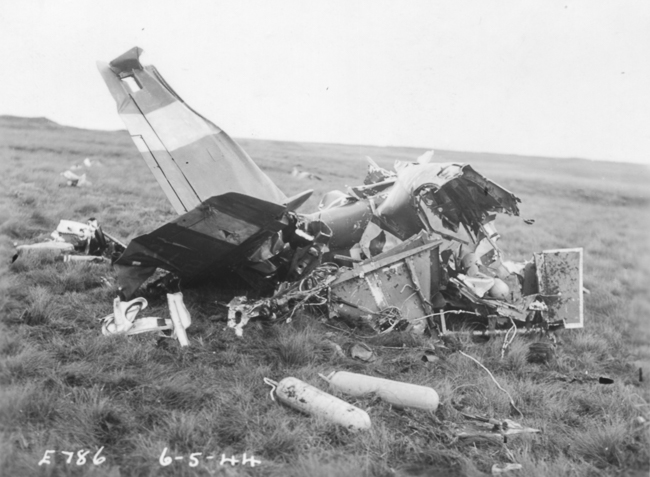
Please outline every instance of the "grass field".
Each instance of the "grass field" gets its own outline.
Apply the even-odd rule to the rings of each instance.
[[[105,231],[127,242],[176,216],[125,132],[101,132],[64,127],[43,119],[0,117],[0,474],[4,476],[43,475],[249,475],[260,476],[401,475],[486,475],[495,463],[520,462],[524,470],[510,474],[532,476],[589,475],[647,475],[650,468],[650,376],[640,383],[638,367],[650,373],[650,252],[650,175],[644,166],[579,160],[436,151],[437,160],[471,163],[476,170],[522,197],[522,217],[537,219],[531,227],[518,218],[499,217],[496,223],[502,237],[502,247],[511,259],[524,259],[542,249],[583,247],[586,296],[585,329],[562,332],[554,360],[544,365],[526,363],[526,349],[535,338],[518,335],[501,360],[502,337],[479,343],[462,336],[448,341],[434,364],[420,360],[430,340],[398,332],[379,337],[360,335],[305,312],[288,324],[248,324],[241,339],[225,326],[226,309],[216,304],[238,290],[219,290],[209,284],[183,291],[194,324],[187,331],[192,346],[181,350],[177,342],[150,335],[103,337],[97,320],[112,311],[114,271],[107,265],[56,262],[50,254],[25,255],[10,265],[15,243],[31,243],[47,238],[62,218],[83,221],[95,215]],[[442,400],[436,413],[395,409],[375,398],[345,399],[368,411],[374,425],[369,432],[354,434],[272,402],[263,377],[279,380],[290,375],[326,390],[317,373],[347,370],[434,387]],[[239,142],[288,196],[311,187],[317,191],[301,211],[311,212],[324,192],[362,182],[366,154],[390,169],[394,160],[414,160],[424,150],[243,140]],[[544,432],[510,439],[504,444],[485,439],[457,440],[455,430],[465,422],[461,412],[511,419]],[[93,187],[68,188],[59,173],[88,157],[103,164],[86,170]],[[332,342],[344,347],[362,341],[374,349],[379,359],[368,364],[337,355]],[[511,395],[524,417],[512,412],[507,397],[476,364],[459,353],[459,349],[480,360]],[[164,296],[150,296],[150,316],[169,316]],[[256,466],[220,464],[221,456],[242,458],[243,452],[262,462]],[[567,383],[559,376],[612,376],[612,386],[585,380]],[[294,166],[319,174],[323,181],[298,181],[290,176]],[[164,467],[159,460],[165,447],[169,457],[183,457]],[[38,465],[47,450],[56,450],[49,464]],[[101,448],[105,461],[95,466],[91,457]],[[69,464],[63,452],[76,452]],[[77,452],[90,451],[84,463]],[[192,452],[199,465],[190,468]]]

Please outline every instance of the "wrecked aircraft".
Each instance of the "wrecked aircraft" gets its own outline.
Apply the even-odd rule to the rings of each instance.
[[[232,138],[185,103],[154,67],[140,64],[141,49],[136,47],[108,63],[97,64],[133,141],[179,217],[157,229],[133,240],[115,263],[122,298],[129,299],[158,267],[188,282],[208,274],[236,274],[267,298],[233,300],[230,321],[241,330],[241,316],[287,314],[304,305],[328,306],[329,314],[381,333],[396,329],[445,334],[460,331],[495,333],[582,327],[582,249],[546,251],[535,255],[531,261],[518,263],[506,260],[498,245],[499,235],[494,225],[496,214],[519,215],[519,197],[475,171],[470,165],[433,162],[432,151],[411,163],[397,162],[392,172],[371,162],[363,185],[325,194],[316,212],[304,214],[297,211],[312,194],[311,189],[288,199]]]

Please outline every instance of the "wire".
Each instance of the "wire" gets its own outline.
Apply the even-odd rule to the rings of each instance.
[[[517,333],[517,328],[513,319],[509,315],[509,318],[512,324],[511,328],[509,328],[505,335],[504,342],[502,346],[501,355],[501,359],[503,359],[507,348],[514,340],[515,337]],[[509,335],[511,331],[513,331],[514,329],[514,331],[511,338],[509,340]]]
[[[481,363],[475,358],[467,354],[460,350],[459,353],[475,362],[486,371],[497,386],[501,390],[507,395],[513,408],[523,417],[524,417],[523,413],[517,408],[512,397],[497,381],[491,372]]]

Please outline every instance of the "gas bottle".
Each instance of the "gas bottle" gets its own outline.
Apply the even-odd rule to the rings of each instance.
[[[313,416],[320,416],[329,421],[335,423],[353,431],[370,429],[371,425],[370,418],[366,412],[344,401],[298,379],[293,377],[287,377],[277,383],[265,377],[264,382],[274,387],[270,395],[274,401],[276,397],[279,401],[293,408]]]
[[[401,382],[343,371],[334,371],[327,376],[319,375],[324,379],[329,382],[332,387],[344,393],[357,397],[373,393],[377,395],[383,400],[397,407],[407,407],[431,411],[435,411],[439,403],[438,393],[430,387]]]

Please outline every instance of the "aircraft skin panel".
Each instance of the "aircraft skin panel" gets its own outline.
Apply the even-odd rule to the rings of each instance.
[[[115,262],[120,265],[155,266],[167,269],[184,277],[192,276],[198,274],[214,261],[228,256],[237,246],[232,244],[190,229],[185,228],[169,222],[151,233],[137,237],[130,243],[122,257]],[[130,245],[136,244],[137,248]]]
[[[287,198],[265,173],[260,169],[237,143],[218,127],[185,104],[152,66],[143,67],[139,62],[140,48],[134,48],[108,64],[98,63],[99,70],[117,104],[118,111],[140,152],[175,209],[179,213],[187,212],[211,197],[236,192],[277,204],[285,203]]]
[[[128,267],[134,267],[141,269],[151,268],[151,273],[158,267],[175,273],[182,277],[191,277],[199,275],[210,270],[215,270],[246,260],[247,256],[266,239],[279,231],[288,224],[283,218],[286,207],[237,193],[230,193],[214,197],[202,202],[199,206],[148,234],[137,237],[130,242],[127,248],[115,264],[121,266],[123,281],[128,296],[135,291],[147,275],[136,270],[129,272]]]
[[[204,121],[192,112],[182,103],[175,101],[175,102],[146,114],[146,119],[164,143],[165,149],[172,151],[191,144],[203,138],[211,135],[220,133],[222,130],[212,128]]]
[[[187,209],[179,194],[181,190],[175,190],[171,184],[172,178],[167,176],[164,172],[159,162],[160,156],[157,160],[150,151],[143,139],[142,136],[132,136],[132,140],[136,145],[143,158],[174,209],[179,214],[184,213]],[[168,169],[167,169],[168,173],[172,172]],[[192,200],[189,201],[191,204]]]
[[[136,79],[137,85],[142,89],[136,90],[130,89],[129,93],[141,113],[146,116],[158,110],[175,103],[180,102],[180,98],[171,92],[149,71],[141,65],[126,72],[120,71],[121,67],[111,62],[112,71],[119,71],[118,75],[126,74],[131,75]]]
[[[254,197],[280,204],[285,202],[287,198],[273,197],[260,197],[259,193],[254,194],[249,190],[251,173],[256,173],[247,164],[239,161],[232,161],[221,152],[221,148],[214,146],[221,143],[215,135],[208,135],[190,144],[171,151],[175,164],[180,164],[180,170],[199,198],[208,198],[214,196],[215,183],[223,183],[228,185],[221,193],[232,192],[246,190],[245,194]],[[258,187],[262,190],[273,183],[267,177],[265,181],[258,181]],[[206,171],[214,171],[209,181]]]

